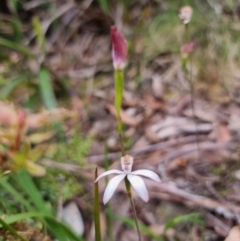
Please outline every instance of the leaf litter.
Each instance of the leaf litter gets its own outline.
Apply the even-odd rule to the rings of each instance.
[[[167,28],[168,35],[159,36],[158,27],[158,15],[153,2],[139,1],[139,5],[131,3],[123,23],[119,20],[125,32],[130,36],[132,48],[126,76],[122,115],[126,133],[125,142],[129,154],[134,155],[136,167],[152,168],[160,174],[164,183],[158,184],[147,182],[150,192],[149,211],[142,211],[144,204],[136,197],[137,210],[141,220],[153,232],[163,235],[166,240],[177,237],[181,240],[186,240],[186,235],[190,236],[189,240],[198,240],[202,237],[211,237],[207,240],[218,240],[222,238],[235,241],[238,234],[237,227],[233,225],[239,222],[239,175],[238,161],[239,157],[239,125],[240,121],[239,102],[237,95],[239,90],[238,71],[233,57],[229,60],[231,65],[230,78],[226,72],[227,67],[214,66],[213,62],[217,56],[211,43],[205,49],[200,36],[197,42],[192,64],[195,89],[194,100],[195,109],[193,114],[191,106],[191,97],[188,83],[181,69],[179,54],[175,49],[180,49],[181,27],[178,22],[174,29]],[[93,140],[92,147],[86,159],[87,167],[96,164],[103,167],[105,158],[109,160],[109,169],[119,164],[120,151],[115,130],[115,110],[113,106],[113,88],[110,41],[109,34],[113,20],[92,1],[74,2],[55,1],[55,15],[40,8],[36,1],[23,1],[23,8],[28,13],[39,15],[46,39],[46,51],[43,62],[49,69],[54,79],[54,89],[62,108],[47,111],[37,108],[38,112],[34,114],[31,109],[27,114],[26,123],[28,129],[28,140],[35,145],[55,142],[56,133],[50,132],[39,133],[39,129],[57,119],[63,123],[66,136],[70,136],[75,123],[81,123],[81,134],[86,135],[91,132]],[[174,212],[178,216],[196,211],[203,214],[207,226],[181,224],[171,228],[171,233],[161,231],[168,220],[162,218],[164,209]],[[91,170],[77,167],[70,163],[57,163],[57,160],[43,160],[43,165],[80,174],[91,182]],[[1,124],[13,126],[18,122],[15,105],[5,102],[0,102],[1,111],[0,116]],[[113,212],[132,216],[123,189],[120,185],[117,193],[118,197],[113,199],[112,204]],[[129,229],[116,219],[113,224],[113,230],[122,239],[135,239]],[[36,47],[34,41],[35,32],[23,17],[25,40],[33,51]],[[93,185],[89,184],[90,188],[85,190],[84,197],[75,197],[81,210],[87,206]],[[18,105],[26,104],[26,100],[18,95],[28,88],[20,90],[15,88],[10,94],[12,100],[16,100]],[[146,19],[151,22],[149,29],[143,26],[144,22],[138,21],[139,33],[134,33],[134,21],[139,18]],[[84,234],[87,240],[91,240],[90,234],[92,219],[86,218],[86,229]],[[158,6],[162,12],[171,9],[171,5],[163,2]],[[26,65],[32,72],[36,71],[32,59],[27,59]],[[63,91],[68,93],[70,101],[65,101],[61,95]],[[170,49],[166,42],[172,43],[176,33],[177,39]],[[89,206],[83,214],[83,220],[90,212]],[[113,15],[117,20],[122,13],[115,11]],[[9,138],[5,134],[0,133],[8,144]],[[19,56],[12,64],[18,63],[23,59]],[[199,58],[200,53],[211,59]],[[210,67],[205,67],[200,61],[208,63]],[[225,76],[232,81],[226,85]],[[192,37],[199,37],[193,29]],[[215,38],[212,31],[207,38]],[[208,28],[202,24],[199,31]],[[231,18],[223,13],[221,18]],[[101,194],[105,185],[100,185]],[[53,28],[54,21],[60,22]],[[222,38],[228,39],[228,32]],[[19,70],[14,70],[12,74],[17,74]],[[220,39],[216,48],[220,48]],[[104,150],[106,141],[108,150]],[[36,77],[31,82],[36,84]],[[124,210],[119,209],[120,203]],[[11,130],[8,135],[12,136]],[[5,74],[6,78],[11,76]]]

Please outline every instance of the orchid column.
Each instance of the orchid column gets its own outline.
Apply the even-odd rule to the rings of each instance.
[[[114,71],[115,91],[115,106],[116,110],[117,128],[119,134],[121,146],[122,156],[126,155],[125,154],[123,142],[122,122],[121,118],[121,114],[122,96],[124,84],[124,75],[123,71],[127,63],[127,57],[128,51],[127,46],[127,42],[125,38],[122,33],[119,32],[116,26],[113,26],[111,29],[112,51],[112,55]]]

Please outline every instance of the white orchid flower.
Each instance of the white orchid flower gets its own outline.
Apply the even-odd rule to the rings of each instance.
[[[161,182],[159,176],[155,173],[149,170],[144,169],[138,170],[132,172],[133,159],[134,158],[128,155],[125,155],[125,156],[121,158],[121,162],[122,170],[124,171],[116,170],[110,170],[105,172],[98,176],[98,178],[94,181],[97,182],[103,177],[112,174],[118,174],[118,175],[111,179],[108,184],[105,190],[103,198],[103,203],[106,204],[112,197],[117,188],[121,181],[125,178],[127,178],[132,186],[139,196],[143,201],[148,202],[149,198],[148,192],[145,184],[143,180],[139,175],[141,175],[149,178],[157,182]]]

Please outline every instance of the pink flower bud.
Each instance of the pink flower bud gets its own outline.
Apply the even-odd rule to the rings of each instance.
[[[112,54],[113,62],[114,69],[124,69],[127,63],[127,57],[128,51],[127,46],[127,42],[125,38],[121,32],[119,32],[116,26],[112,26],[111,29],[112,50]]]
[[[197,44],[193,41],[185,43],[181,48],[181,51],[182,55],[186,55],[192,52],[194,49],[196,45]]]

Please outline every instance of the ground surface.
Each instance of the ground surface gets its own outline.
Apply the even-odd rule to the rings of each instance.
[[[120,168],[120,148],[115,120],[113,68],[111,61],[110,27],[115,24],[119,27],[129,41],[129,52],[128,65],[125,71],[125,81],[123,106],[121,115],[124,125],[124,138],[126,151],[135,158],[134,169],[144,168],[152,170],[159,174],[163,182],[159,184],[146,180],[151,200],[146,204],[134,195],[138,215],[141,222],[149,228],[143,232],[144,240],[203,240],[210,241],[225,240],[231,230],[227,241],[236,241],[240,231],[237,225],[240,220],[240,185],[239,144],[240,138],[239,77],[239,31],[238,8],[235,2],[194,1],[191,5],[194,11],[187,39],[185,29],[178,17],[178,9],[184,4],[173,1],[137,1],[115,4],[104,8],[103,1],[86,1],[54,1],[43,6],[34,1],[23,1],[16,16],[22,24],[21,31],[11,32],[8,24],[1,26],[4,38],[21,33],[23,42],[36,58],[27,57],[17,51],[7,51],[3,56],[1,94],[4,104],[7,98],[18,107],[27,110],[27,123],[28,133],[46,133],[32,141],[33,145],[48,144],[46,157],[40,160],[42,167],[57,172],[66,171],[77,177],[82,188],[79,194],[73,196],[69,195],[67,201],[75,200],[82,213],[85,225],[84,238],[93,241],[91,209],[94,169],[97,164],[100,172],[104,171],[104,161],[108,160],[108,169]],[[54,132],[42,132],[41,126],[50,122],[51,118],[61,121],[65,135],[71,146],[70,152],[76,151],[71,138],[77,134],[83,138],[90,138],[90,142],[80,156],[68,153],[65,160],[61,154],[57,156],[51,155],[52,146],[62,141]],[[114,216],[112,226],[114,240],[137,240],[137,233],[131,228],[132,219],[125,220]],[[130,206],[122,184],[111,202],[112,212],[128,218],[132,217]],[[52,106],[44,96],[44,91],[38,87],[39,73],[44,67],[48,70],[58,105]],[[189,56],[187,66],[183,69],[181,47],[190,42],[195,44]],[[106,216],[107,208],[102,205],[102,227],[105,234],[111,241]],[[8,23],[7,16],[13,17],[15,13],[7,6],[2,6],[2,22]],[[28,74],[27,80],[12,86],[5,80]],[[38,18],[44,30],[41,34],[29,22],[33,17]],[[55,107],[55,112],[50,115],[43,109]],[[100,184],[101,198],[106,184],[103,180]],[[81,167],[71,160],[81,158]]]

